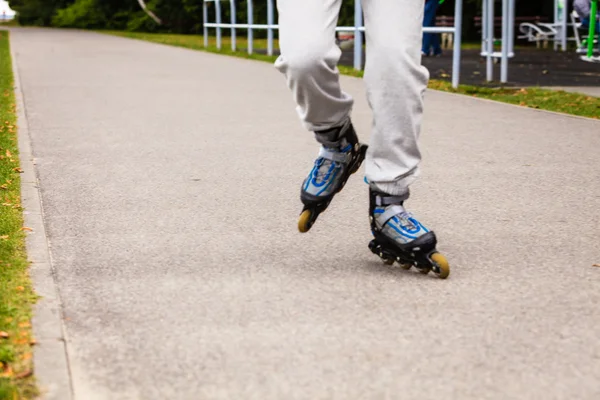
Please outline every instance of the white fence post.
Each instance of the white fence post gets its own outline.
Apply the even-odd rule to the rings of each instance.
[[[236,27],[235,29],[236,23],[236,11],[235,0],[230,0],[231,26],[231,47],[232,51],[236,51]]]
[[[267,22],[268,26],[267,31],[267,35],[268,47],[267,52],[269,56],[273,56],[273,28],[272,28],[274,20],[274,13],[273,0],[267,0]]]
[[[462,32],[462,20],[463,4],[463,0],[456,0],[455,5],[455,19],[454,32],[453,55],[452,82],[452,87],[457,88],[459,84],[460,78],[461,56]]]
[[[361,0],[355,0],[354,30],[354,69],[358,70],[362,70],[362,58],[363,36],[362,32],[360,29],[363,25],[363,18],[362,11]]]
[[[251,0],[247,0],[248,2],[247,12],[248,28],[247,32],[248,48],[248,54],[252,54],[253,52],[253,27],[252,29],[253,21],[253,1]]]

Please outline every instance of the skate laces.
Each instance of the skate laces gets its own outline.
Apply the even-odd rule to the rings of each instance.
[[[330,177],[334,170],[341,166],[337,162],[329,160],[323,158],[319,158],[315,163],[316,167],[313,171],[312,177],[313,181],[327,181]]]
[[[395,226],[408,233],[415,233],[419,231],[422,226],[415,218],[413,214],[408,211],[400,204],[389,204],[391,205],[377,207],[375,213],[378,217],[380,226],[391,225]]]
[[[413,216],[414,215],[406,210],[402,212],[396,215],[396,216],[400,222],[401,221],[402,225],[404,228],[408,228],[411,230],[419,230],[418,223]]]
[[[312,178],[314,182],[323,181],[328,181],[333,173],[340,168],[347,162],[349,154],[353,146],[349,145],[343,149],[322,147],[319,156],[315,162],[315,167],[313,170]]]
[[[417,220],[413,214],[407,211],[401,206],[403,210],[395,214],[387,223],[393,223],[399,226],[401,230],[408,234],[413,235],[417,234],[420,232],[425,233],[429,231]]]

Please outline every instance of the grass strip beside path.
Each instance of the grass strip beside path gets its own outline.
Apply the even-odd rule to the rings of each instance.
[[[31,307],[36,299],[28,273],[28,263],[25,251],[25,231],[20,196],[20,170],[19,166],[14,88],[8,32],[0,29],[0,399],[32,399],[37,393],[33,376],[32,353]]]

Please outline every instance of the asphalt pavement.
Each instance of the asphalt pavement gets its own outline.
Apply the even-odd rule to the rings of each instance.
[[[439,249],[451,262],[451,276],[446,280],[386,266],[368,250],[367,187],[359,171],[307,234],[297,233],[300,185],[319,150],[312,136],[301,127],[283,77],[270,64],[76,30],[12,29],[11,38],[42,201],[44,226],[49,246],[57,311],[46,318],[60,318],[60,337],[44,337],[37,319],[36,373],[48,399],[60,398],[70,391],[56,386],[48,366],[65,356],[69,382],[76,400],[157,399],[499,399],[600,399],[600,267],[600,219],[600,122],[428,90],[422,139],[423,171],[406,206],[439,235]],[[353,120],[362,139],[368,142],[371,115],[360,78],[342,77],[342,86],[356,98]],[[65,352],[43,353],[52,339],[63,340]]]

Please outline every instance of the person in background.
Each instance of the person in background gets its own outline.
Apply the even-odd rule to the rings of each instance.
[[[573,5],[574,10],[576,11],[579,16],[581,20],[582,26],[581,28],[586,29],[589,27],[590,22],[591,4],[591,0],[574,0]],[[599,33],[600,29],[600,22],[596,20],[596,33]]]
[[[422,44],[422,56],[440,56],[442,52],[440,44],[440,35],[436,33],[424,33]],[[423,27],[434,27],[436,24],[436,14],[439,4],[441,4],[440,0],[425,0],[425,6],[423,22]]]
[[[590,26],[591,8],[591,0],[573,0],[573,8],[577,13],[581,21],[581,25],[580,29],[588,30]],[[595,30],[596,34],[600,34],[600,21],[596,21],[596,25]],[[581,51],[585,51],[587,47],[585,44]],[[600,47],[600,40],[599,42],[599,49]],[[593,40],[593,38],[590,39]]]

